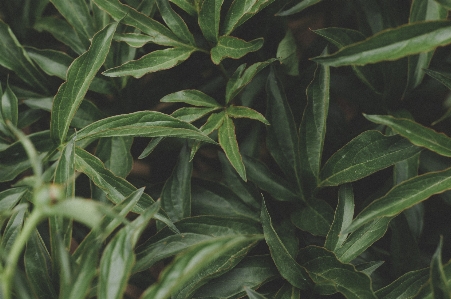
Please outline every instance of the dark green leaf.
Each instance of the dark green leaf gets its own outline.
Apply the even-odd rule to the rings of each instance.
[[[396,28],[383,31],[364,41],[347,46],[335,53],[327,56],[317,57],[312,60],[319,63],[337,67],[347,65],[362,65],[389,60],[394,60],[414,54],[434,50],[435,48],[451,43],[451,38],[445,33],[449,30],[450,22],[446,21],[425,21],[401,26]]]
[[[47,80],[44,76],[36,67],[32,62],[30,58],[11,30],[9,26],[2,21],[0,21],[0,65],[15,72],[22,80],[31,86],[37,88],[39,91],[47,93],[47,88],[44,83]]]
[[[244,288],[247,295],[249,299],[266,299],[266,297],[258,293],[252,289],[251,289],[247,286],[244,287]]]
[[[420,289],[424,287],[428,281],[429,275],[429,269],[421,269],[423,270],[412,271],[405,274],[387,286],[377,291],[376,294],[378,298],[389,299],[405,299],[412,298],[418,293]]]
[[[442,6],[448,10],[451,10],[451,1],[449,0],[434,0],[437,2]]]
[[[221,7],[223,3],[223,0],[215,0],[211,1],[203,1],[199,13],[198,22],[202,32],[207,41],[211,42],[216,44],[218,42],[220,19],[220,15]]]
[[[437,71],[429,69],[424,69],[424,72],[444,85],[448,88],[451,89],[451,74],[446,72],[441,71]]]
[[[167,95],[160,100],[162,102],[173,103],[177,103],[177,102],[189,104],[195,106],[203,107],[220,108],[221,106],[215,99],[198,90],[183,90]]]
[[[18,100],[16,96],[9,86],[9,84],[7,84],[6,88],[1,98],[1,103],[0,110],[2,115],[3,121],[9,120],[14,126],[17,126],[18,120]]]
[[[223,23],[221,32],[225,35],[229,35],[233,31],[239,26],[256,14],[268,5],[272,3],[275,0],[245,0],[241,1],[234,1],[230,7],[225,18]]]
[[[372,290],[371,279],[366,275],[355,270],[354,266],[342,263],[337,259],[333,253],[321,247],[313,246],[309,246],[300,250],[299,257],[302,265],[307,271],[314,282],[319,283],[326,283],[334,286],[338,292],[342,293],[346,298],[355,299],[377,298]]]
[[[275,61],[275,59],[271,59],[264,62],[259,62],[252,65],[245,70],[246,64],[243,64],[238,67],[232,76],[227,83],[226,90],[226,104],[230,103],[234,99],[252,80],[258,73],[273,62]]]
[[[49,215],[60,216],[70,218],[80,222],[92,228],[97,228],[101,222],[103,216],[100,209],[100,205],[98,202],[87,199],[76,198],[72,198],[60,202],[54,205],[46,211]]]
[[[443,244],[443,239],[441,236],[439,244],[432,258],[430,269],[430,278],[432,293],[434,299],[446,299],[451,297],[451,289],[444,271],[444,268],[442,262],[441,252]]]
[[[300,299],[300,290],[294,287],[289,284],[285,283],[279,290],[276,294],[274,299]]]
[[[164,137],[156,137],[151,140],[143,151],[138,158],[138,159],[142,159],[146,157],[152,153],[155,148],[160,142],[164,140]]]
[[[263,201],[261,213],[261,219],[266,242],[268,244],[271,254],[271,256],[275,263],[281,275],[294,286],[300,289],[309,288],[310,282],[304,268],[296,262],[290,254],[275,230],[273,225],[265,203]]]
[[[0,192],[0,211],[5,212],[7,212],[13,208],[27,192],[27,188],[23,187],[19,187],[17,188],[11,188],[4,191]]]
[[[359,135],[334,154],[325,164],[321,171],[320,175],[321,181],[320,186],[333,186],[358,180],[380,170],[413,156],[419,152],[421,149],[413,145],[405,139],[398,135],[392,136],[386,136],[377,131],[370,130]]]
[[[176,48],[171,48],[163,50],[158,50],[145,55],[138,60],[132,60],[122,65],[108,70],[102,73],[103,75],[111,77],[132,76],[136,78],[139,78],[148,73],[156,72],[162,70],[169,69],[187,60],[194,51],[194,49],[185,47],[178,47]]]
[[[261,38],[257,39],[247,42],[238,38],[230,36],[221,36],[218,41],[215,47],[211,49],[211,59],[215,64],[219,64],[223,59],[228,58],[238,59],[242,57],[251,52],[254,52],[260,49],[263,45],[263,39]]]
[[[75,196],[75,144],[74,139],[67,143],[67,144],[62,151],[59,159],[58,160],[55,172],[54,179],[54,183],[64,185],[65,192],[64,193],[64,197],[71,197]]]
[[[195,42],[194,37],[190,31],[186,24],[183,20],[171,7],[168,0],[156,0],[160,13],[164,21],[174,34],[181,40],[185,43],[190,45],[195,46]]]
[[[278,16],[286,16],[294,14],[300,12],[308,7],[316,4],[322,1],[323,0],[298,0],[298,3],[289,8],[283,10],[277,13]]]
[[[9,252],[12,246],[16,240],[22,229],[25,217],[25,213],[27,212],[27,209],[23,208],[13,214],[9,219],[3,232],[2,231],[2,236],[0,245],[6,257]],[[0,211],[5,211],[4,209]]]
[[[221,126],[219,127],[218,134],[219,143],[224,151],[228,159],[243,180],[245,181],[247,180],[246,176],[246,172],[238,146],[235,133],[235,127],[233,121],[226,115]]]
[[[294,211],[290,216],[291,220],[297,227],[314,235],[325,236],[330,231],[333,218],[333,211],[329,204],[323,200],[313,198],[306,203],[306,207],[301,208]]]
[[[142,34],[132,33],[124,33],[122,34],[116,33],[113,38],[115,41],[119,41],[126,42],[129,46],[137,48],[142,48],[145,44],[150,43],[153,39],[151,36]]]
[[[270,125],[266,118],[258,112],[250,108],[242,106],[232,106],[234,105],[227,107],[226,111],[227,115],[233,118],[247,118],[260,121],[261,122],[267,125]]]
[[[295,76],[299,76],[299,60],[296,41],[292,32],[289,28],[285,35],[285,36],[279,44],[277,50],[276,56],[280,62],[283,68],[288,75]]]
[[[74,61],[69,68],[67,74],[67,81],[61,85],[53,101],[51,123],[51,134],[53,139],[60,143],[64,143],[69,126],[93,79],[96,73],[104,63],[109,50],[112,38],[117,26],[117,23],[107,26],[93,37],[91,46],[88,51],[76,59]]]
[[[171,0],[172,4],[173,3],[182,9],[189,14],[193,16],[195,16],[197,13],[197,8],[193,1],[191,0]]]
[[[93,123],[77,132],[76,139],[78,141],[85,139],[91,140],[102,137],[125,136],[162,137],[176,137],[193,139],[213,143],[215,142],[205,135],[198,129],[192,125],[165,114],[153,111],[140,111],[134,113],[112,116]]]
[[[133,138],[129,137],[113,137],[109,138],[101,138],[97,146],[95,154],[104,163],[105,167],[117,176],[124,178],[129,174],[132,168],[133,164],[133,158],[130,152],[133,141]],[[120,157],[120,159],[116,158]]]

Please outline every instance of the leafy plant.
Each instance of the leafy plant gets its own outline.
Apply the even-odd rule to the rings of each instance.
[[[147,298],[151,299],[224,298],[451,298],[451,248],[449,227],[451,176],[448,96],[451,83],[449,50],[451,23],[447,19],[451,4],[444,0],[389,1],[385,0],[326,1],[222,0],[25,0],[0,2],[0,208],[1,233],[0,298]]]

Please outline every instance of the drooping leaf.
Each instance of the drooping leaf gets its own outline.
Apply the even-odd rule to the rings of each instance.
[[[223,0],[215,0],[213,1],[203,1],[199,13],[198,22],[201,30],[206,40],[213,43],[217,43],[219,34],[220,18],[221,7],[223,3]]]
[[[113,77],[132,76],[136,78],[140,78],[146,74],[172,68],[172,67],[176,66],[189,58],[194,51],[194,49],[185,47],[178,47],[176,48],[172,48],[161,50],[157,50],[146,55],[137,60],[130,61],[120,66],[109,69],[101,74],[106,76]]]
[[[321,247],[313,246],[309,246],[300,250],[299,258],[301,265],[305,268],[314,282],[319,283],[326,283],[334,286],[338,292],[342,293],[346,298],[355,299],[377,298],[372,289],[371,280],[367,275],[355,270],[354,266],[340,262],[333,253]]]
[[[300,229],[308,232],[314,235],[326,236],[330,229],[333,219],[333,211],[329,204],[323,200],[313,198],[306,202],[306,206],[301,209],[297,209],[291,213],[290,217],[293,224]]]
[[[227,83],[226,90],[226,104],[230,103],[234,99],[252,80],[258,73],[273,62],[275,61],[275,59],[271,59],[264,62],[259,62],[252,65],[245,70],[246,64],[243,64],[238,67],[232,76]]]
[[[406,181],[394,187],[384,196],[374,201],[365,208],[353,221],[346,229],[347,233],[355,230],[364,224],[381,217],[389,217],[394,216],[406,209],[426,199],[435,194],[451,189],[451,178],[450,180],[451,169],[446,169],[445,171],[433,172],[421,175]]]
[[[308,7],[318,3],[322,1],[323,0],[297,0],[298,3],[288,8],[285,8],[281,11],[277,13],[277,16],[286,16],[294,14],[300,12]]]
[[[449,284],[448,279],[445,274],[441,256],[442,254],[443,239],[441,236],[439,244],[432,258],[430,269],[430,280],[433,298],[439,299],[443,299],[451,297],[451,288]]]
[[[160,23],[137,11],[131,7],[123,4],[118,0],[92,0],[95,4],[112,16],[114,20],[123,22],[125,24],[136,28],[147,34],[153,38],[152,42],[156,44],[168,46],[180,46],[185,44],[177,36],[166,27]]]
[[[419,152],[421,149],[413,145],[405,139],[398,135],[392,136],[386,136],[377,131],[373,131],[369,130],[359,135],[334,154],[325,164],[320,173],[320,186],[333,186],[357,180],[367,176],[377,171],[393,165],[395,163],[411,157]]]
[[[6,88],[1,98],[1,102],[0,109],[2,118],[5,123],[8,119],[14,126],[17,126],[18,120],[18,100],[16,96],[9,86],[9,84],[7,84]]]
[[[156,0],[160,13],[164,21],[174,34],[181,40],[185,43],[194,46],[196,44],[193,36],[183,19],[172,9],[169,3],[169,0]]]
[[[162,137],[176,137],[193,139],[213,143],[215,142],[205,135],[198,129],[192,125],[165,114],[153,111],[141,111],[133,113],[113,116],[97,121],[77,132],[76,137],[76,142],[85,139],[91,140],[102,137],[125,136]]]
[[[221,36],[218,41],[215,47],[211,49],[211,59],[215,64],[219,64],[223,59],[227,58],[238,59],[242,57],[251,52],[254,52],[260,49],[263,45],[263,39],[261,38],[257,39],[247,42],[238,38],[230,36]]]
[[[165,96],[160,100],[161,102],[174,103],[184,103],[189,104],[195,106],[203,107],[220,108],[221,106],[215,99],[198,90],[182,90]]]
[[[266,242],[268,244],[273,260],[281,275],[294,286],[300,289],[304,289],[309,287],[310,283],[308,276],[304,268],[296,262],[290,254],[275,230],[265,203],[263,201],[261,213],[261,219]]]
[[[222,34],[228,35],[238,27],[250,18],[256,14],[264,8],[273,2],[275,0],[245,0],[243,1],[234,1],[230,7],[224,19],[221,30]]]
[[[74,61],[69,68],[67,74],[67,81],[61,85],[53,101],[51,123],[51,134],[53,139],[60,143],[64,142],[68,131],[69,125],[86,93],[96,73],[104,63],[109,50],[112,38],[117,26],[117,22],[106,27],[100,31],[93,37],[91,46],[88,51],[76,59]]]
[[[0,65],[14,72],[25,82],[32,87],[37,88],[38,91],[47,93],[47,87],[44,83],[47,81],[45,77],[35,66],[26,52],[13,33],[8,25],[2,21],[0,21]]]
[[[245,182],[247,180],[245,167],[242,160],[242,157],[239,151],[238,144],[235,133],[235,126],[232,120],[226,115],[221,126],[219,127],[218,134],[219,143],[225,154],[232,165],[238,173]]]
[[[433,50],[438,47],[451,43],[451,38],[445,33],[449,30],[450,22],[446,21],[424,21],[405,25],[395,28],[383,31],[364,41],[347,46],[335,53],[327,56],[317,57],[312,60],[319,63],[336,67],[347,65],[362,65],[389,60],[394,60],[411,55]]]

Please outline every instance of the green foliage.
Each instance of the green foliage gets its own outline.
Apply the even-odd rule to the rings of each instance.
[[[246,298],[250,299],[351,298],[451,298],[451,234],[448,223],[451,212],[451,132],[449,128],[451,76],[449,0],[333,0],[49,0],[1,1],[0,20],[0,298],[142,298],[157,299]]]

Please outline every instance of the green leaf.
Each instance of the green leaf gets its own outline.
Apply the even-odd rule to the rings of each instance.
[[[295,261],[288,251],[286,247],[275,230],[265,203],[263,200],[261,215],[261,219],[266,242],[269,247],[272,259],[273,259],[281,275],[294,286],[300,289],[304,289],[309,288],[310,282],[304,268]]]
[[[232,165],[244,181],[247,181],[246,172],[239,149],[235,133],[235,127],[233,121],[226,115],[221,126],[219,127],[218,134],[219,143],[225,154]]]
[[[260,294],[246,286],[244,288],[247,295],[249,299],[265,299],[268,298]]]
[[[398,162],[406,159],[418,153],[420,149],[398,135],[392,136],[386,136],[377,131],[370,130],[359,135],[334,154],[325,164],[320,173],[320,186],[334,186],[349,182],[355,181],[365,177],[377,171],[388,167]]]
[[[451,74],[450,74],[447,72],[439,71],[428,69],[427,69],[422,70],[427,74],[441,83],[447,87],[447,88],[451,89]]]
[[[74,61],[69,68],[67,74],[67,81],[61,85],[53,101],[51,123],[51,134],[53,139],[61,144],[65,141],[69,125],[82,101],[95,75],[103,64],[108,53],[113,35],[117,27],[117,23],[108,26],[101,30],[93,37],[91,46],[88,51],[76,59]]]
[[[293,224],[300,229],[308,232],[314,235],[326,236],[330,229],[333,219],[333,211],[329,204],[323,200],[313,198],[307,202],[305,207],[298,209],[291,213],[290,217]]]
[[[277,13],[277,16],[286,16],[294,14],[300,12],[305,9],[322,1],[323,0],[298,0],[298,3],[289,8],[283,10]]]
[[[198,22],[201,30],[206,40],[212,43],[216,44],[218,41],[220,21],[220,17],[221,7],[223,3],[223,0],[215,0],[211,1],[203,1],[199,13]]]
[[[0,21],[0,65],[15,72],[22,80],[32,87],[36,88],[42,92],[47,93],[47,88],[44,82],[48,82],[45,77],[35,66],[28,55],[11,30],[9,26],[2,21]]]
[[[353,299],[358,299],[377,298],[372,289],[371,280],[367,275],[357,271],[353,265],[341,263],[335,256],[333,253],[321,247],[313,246],[309,246],[300,250],[299,256],[300,262],[307,271],[314,282],[319,283],[326,283],[334,286],[337,291],[343,294],[346,298]]]
[[[56,7],[61,14],[68,22],[77,32],[82,39],[85,44],[89,44],[89,40],[93,37],[96,31],[94,27],[93,20],[90,14],[89,9],[87,3],[83,0],[66,1],[64,0],[51,0],[52,4]]]
[[[276,56],[280,62],[283,68],[288,75],[295,76],[299,76],[299,60],[296,41],[292,32],[289,28],[284,37],[280,42],[278,46]]]
[[[414,144],[419,146],[424,147],[441,155],[449,157],[451,156],[451,138],[442,133],[438,133],[431,129],[423,126],[409,119],[397,118],[386,115],[365,115],[366,118],[372,122],[388,126]]]
[[[433,0],[437,2],[446,9],[449,10],[451,10],[451,1],[449,0]]]
[[[224,253],[233,248],[239,248],[250,241],[260,239],[260,237],[238,236],[225,237],[215,238],[201,243],[191,248],[183,254],[179,255],[162,273],[158,282],[145,291],[141,298],[146,299],[167,299],[183,285],[198,273],[204,270],[208,265],[210,263],[224,254]],[[177,277],[176,281],[173,277]]]
[[[136,272],[142,271],[150,267],[160,260],[167,258],[184,251],[190,247],[209,239],[225,236],[252,235],[262,234],[261,224],[248,218],[236,217],[212,216],[198,216],[184,219],[176,223],[177,228],[180,230],[180,234],[174,234],[170,229],[166,227],[150,238],[143,244],[137,248],[137,261],[133,271]]]
[[[389,217],[394,216],[406,209],[426,199],[435,194],[451,189],[451,169],[447,169],[439,172],[433,172],[421,175],[406,181],[394,187],[384,196],[374,201],[370,204],[355,218],[350,226],[345,230],[348,232],[354,231],[359,227],[368,222],[381,217]]]
[[[352,221],[354,212],[354,195],[353,190],[351,184],[345,184],[340,187],[338,194],[338,202],[333,221],[329,231],[327,235],[324,247],[329,250],[335,252],[339,248],[340,248],[345,241],[349,235],[342,233],[342,230],[348,226],[349,226]]]
[[[188,59],[195,50],[191,48],[183,47],[179,47],[175,48],[171,48],[162,50],[157,50],[141,57],[139,60],[132,60],[120,66],[109,69],[101,74],[106,76],[113,77],[132,76],[136,78],[140,78],[146,74],[168,69],[178,65]]]
[[[200,107],[183,107],[179,109],[178,109],[171,114],[171,116],[172,116],[183,121],[191,123],[207,115],[216,110],[218,110],[218,108],[212,108],[206,107],[208,108]]]
[[[254,209],[252,209],[242,202],[235,190],[230,189],[223,185],[212,181],[202,180],[196,180],[193,182],[192,193],[192,210],[193,216],[200,215],[212,215],[249,218],[259,222],[259,213]],[[238,179],[242,182],[241,178],[236,178]]]
[[[216,143],[204,134],[198,129],[192,125],[165,114],[153,111],[141,111],[133,113],[113,116],[97,121],[86,127],[76,133],[76,142],[85,139],[91,140],[102,137],[125,136],[162,137],[176,137],[193,139],[211,143]]]
[[[336,67],[347,65],[362,65],[389,60],[394,60],[411,55],[433,50],[438,47],[451,43],[451,38],[446,33],[449,29],[451,23],[448,21],[424,21],[405,25],[392,29],[385,30],[371,37],[364,41],[347,46],[335,53],[327,56],[317,57],[312,60],[319,63]]]
[[[438,299],[443,299],[451,297],[451,289],[447,278],[445,274],[444,269],[442,262],[441,251],[443,244],[443,237],[441,237],[439,244],[432,258],[430,269],[430,279],[433,298]]]
[[[25,187],[19,187],[15,188],[10,188],[1,192],[0,193],[0,211],[5,212],[7,212],[11,210],[21,199],[27,192],[28,189]]]
[[[0,245],[5,256],[9,253],[11,248],[19,235],[21,233],[25,217],[25,213],[27,212],[27,209],[23,208],[14,213],[9,219],[3,232],[2,231],[2,236]],[[3,211],[7,210],[0,210]],[[3,193],[6,191],[2,192]]]
[[[58,298],[57,294],[54,288],[55,284],[52,280],[52,276],[50,262],[50,256],[40,235],[35,229],[28,240],[24,256],[24,265],[28,280],[35,295],[39,298]]]
[[[168,0],[156,0],[160,13],[164,21],[174,34],[181,40],[185,43],[194,46],[196,44],[193,36],[186,24],[183,20],[171,7]]]
[[[116,41],[125,42],[130,46],[136,48],[140,48],[144,46],[146,44],[152,42],[153,38],[151,36],[142,34],[134,33],[116,33],[113,38]]]
[[[297,194],[295,189],[289,182],[270,171],[265,165],[256,159],[247,156],[243,156],[243,160],[246,168],[248,177],[250,181],[254,182],[259,188],[270,193],[276,200],[283,201],[290,201],[294,202],[298,201],[301,197]]]
[[[194,106],[205,107],[218,108],[222,107],[215,99],[198,90],[183,90],[173,93],[169,94],[164,97],[159,101],[169,103],[184,103],[189,104]]]
[[[242,57],[251,52],[254,52],[260,49],[263,45],[263,38],[255,39],[249,42],[247,42],[238,38],[230,36],[221,36],[218,41],[215,47],[211,48],[211,59],[214,63],[218,65],[223,59],[227,58],[238,59]]]
[[[194,16],[197,14],[197,7],[193,0],[171,0],[172,4],[173,3],[189,14],[189,15]]]
[[[232,106],[234,105],[227,107],[226,111],[227,115],[233,118],[246,118],[250,119],[257,120],[267,125],[270,125],[266,118],[258,112],[250,108],[242,106]]]
[[[234,99],[252,80],[258,73],[273,62],[275,61],[275,59],[271,59],[264,62],[259,62],[252,65],[245,70],[246,64],[243,64],[238,67],[232,76],[227,83],[226,90],[226,104],[230,103]]]
[[[9,120],[14,126],[17,126],[18,120],[18,100],[16,96],[12,90],[11,89],[8,83],[7,84],[6,88],[1,98],[1,103],[0,110],[2,115],[3,121]]]
[[[75,197],[75,141],[72,139],[63,149],[59,158],[57,164],[55,171],[54,179],[54,183],[58,184],[62,184],[64,187],[64,197]]]
[[[34,24],[33,28],[39,32],[46,31],[53,35],[55,38],[71,48],[74,52],[80,55],[84,53],[87,49],[89,44],[84,44],[80,39],[73,27],[72,27],[64,20],[52,17],[44,17],[39,20]]]
[[[266,127],[267,131],[266,143],[269,151],[274,159],[280,167],[287,177],[289,181],[299,187],[296,193],[300,191],[300,177],[301,173],[300,164],[300,152],[299,137],[298,133],[291,109],[281,83],[276,76],[274,68],[272,68],[267,80],[266,89],[268,101],[267,106],[266,119],[272,124]],[[301,200],[304,200],[303,195]]]
[[[104,163],[105,167],[117,176],[124,178],[129,174],[132,169],[133,163],[133,157],[130,152],[133,141],[133,138],[129,137],[113,137],[109,138],[101,138],[96,148],[96,156]],[[120,159],[116,158],[120,157]]]
[[[60,202],[54,205],[46,211],[50,215],[66,217],[75,220],[84,224],[94,229],[98,227],[101,222],[103,214],[101,213],[100,206],[99,202],[94,201],[87,199],[76,198],[72,198]]]
[[[106,169],[103,163],[96,157],[84,150],[76,147],[75,152],[76,153],[75,160],[75,166],[77,170],[84,173],[91,179],[94,184],[103,190],[111,201],[117,204],[136,190],[134,186],[124,179],[116,176],[110,171]],[[133,209],[134,212],[141,213],[155,202],[149,195],[143,194],[139,201]]]
[[[160,144],[160,142],[164,140],[164,137],[156,137],[151,140],[143,151],[138,158],[138,159],[142,159],[146,157],[151,154],[158,144]]]
[[[318,183],[325,137],[326,133],[326,121],[328,116],[329,104],[330,74],[329,67],[318,65],[313,80],[307,87],[307,104],[304,111],[299,131],[300,138],[301,162],[301,176],[303,184],[303,192],[308,199],[311,195],[313,190]],[[327,48],[323,54],[327,54]]]
[[[171,175],[165,183],[160,196],[162,208],[173,222],[177,221],[190,216],[191,214],[191,177],[193,168],[193,164],[190,160],[190,150],[185,142],[180,152],[177,163]]]
[[[225,18],[223,23],[221,32],[225,35],[229,35],[233,31],[239,26],[256,14],[264,8],[273,2],[275,0],[245,0],[241,1],[234,1],[230,7]]]
[[[379,289],[376,294],[378,298],[389,299],[409,299],[414,297],[419,291],[422,288],[428,283],[429,275],[429,269],[420,269],[422,270],[413,271],[406,273],[388,285],[383,288]]]
[[[166,27],[160,23],[137,11],[131,7],[123,4],[118,0],[93,0],[94,3],[100,8],[112,16],[114,20],[119,21],[125,24],[136,28],[152,37],[152,42],[159,45],[170,46],[180,46],[185,44],[177,36]]]
[[[100,267],[99,284],[97,290],[98,298],[103,299],[116,299],[123,298],[125,289],[130,276],[133,265],[135,260],[134,247],[140,235],[152,217],[154,217],[160,208],[159,202],[157,202],[148,209],[130,224],[121,229],[109,243],[104,250],[100,263]]]

